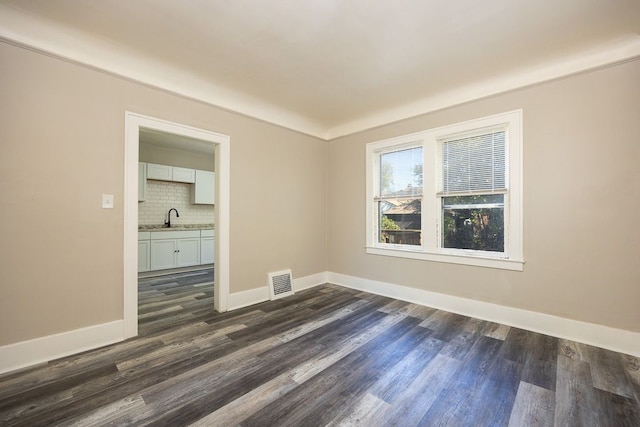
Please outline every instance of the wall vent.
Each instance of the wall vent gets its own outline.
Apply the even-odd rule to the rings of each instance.
[[[288,296],[294,294],[292,283],[292,275],[291,270],[284,270],[278,272],[268,273],[268,278],[270,293],[270,299],[272,300]]]

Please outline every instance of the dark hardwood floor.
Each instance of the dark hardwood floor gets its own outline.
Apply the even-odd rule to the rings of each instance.
[[[427,425],[460,426],[640,426],[640,359],[631,356],[332,285],[319,286],[285,298],[222,314],[212,311],[212,270],[148,279],[140,281],[140,337],[0,377],[0,426],[43,426],[62,425],[95,426],[111,425],[206,426],[322,426],[326,425],[401,426]]]

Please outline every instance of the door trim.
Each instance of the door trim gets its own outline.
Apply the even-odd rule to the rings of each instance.
[[[137,251],[138,215],[138,183],[139,137],[140,128],[150,129],[207,141],[215,145],[215,169],[216,173],[215,194],[215,223],[216,227],[215,254],[214,307],[218,312],[225,312],[228,308],[229,284],[229,213],[230,191],[230,136],[181,124],[126,111],[125,117],[124,196],[124,315],[123,332],[125,340],[138,335]]]

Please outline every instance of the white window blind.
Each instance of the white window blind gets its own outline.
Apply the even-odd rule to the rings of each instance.
[[[442,195],[448,194],[500,192],[506,190],[505,173],[506,169],[505,158],[505,145],[506,133],[504,129],[496,129],[473,135],[448,137],[440,140],[442,152],[442,163],[441,167],[442,179]]]

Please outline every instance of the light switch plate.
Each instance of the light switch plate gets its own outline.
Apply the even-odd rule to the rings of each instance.
[[[114,196],[109,194],[103,194],[102,197],[102,208],[109,209],[113,209],[114,205]]]

